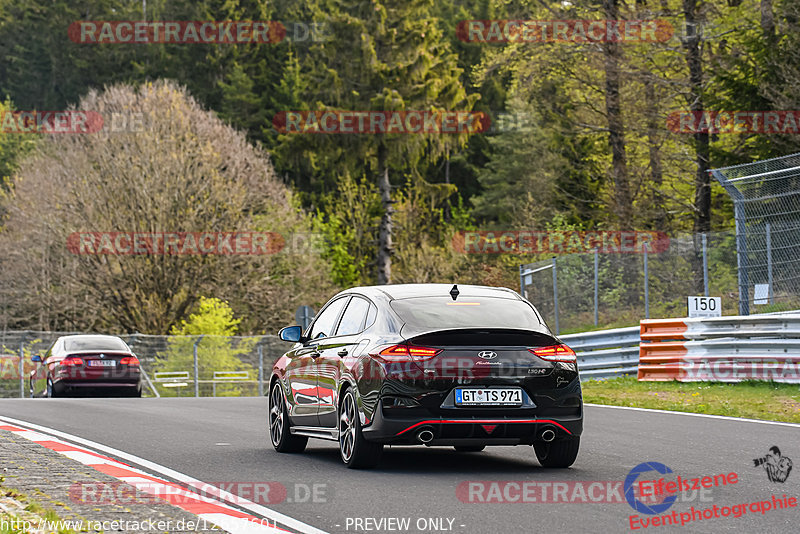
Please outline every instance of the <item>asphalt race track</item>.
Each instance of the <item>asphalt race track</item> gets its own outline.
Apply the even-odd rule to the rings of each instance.
[[[336,443],[312,440],[304,454],[290,455],[275,453],[269,444],[266,429],[266,398],[186,398],[182,399],[0,399],[0,414],[76,435],[143,458],[207,482],[280,482],[287,488],[286,501],[264,505],[327,532],[452,532],[456,533],[631,532],[630,517],[651,518],[656,516],[636,513],[622,494],[622,502],[562,502],[566,500],[589,501],[593,497],[576,494],[573,486],[554,503],[533,502],[468,502],[475,499],[522,498],[515,485],[490,485],[486,481],[559,482],[602,482],[604,489],[623,481],[634,466],[646,461],[663,463],[682,479],[737,473],[737,483],[699,492],[688,491],[662,515],[691,511],[771,500],[773,495],[800,498],[800,425],[769,424],[594,406],[586,407],[586,424],[578,460],[570,470],[541,469],[530,447],[493,447],[478,453],[459,453],[450,448],[400,447],[386,449],[380,468],[369,471],[348,470],[341,464]],[[800,506],[762,513],[752,506],[738,518],[733,515],[690,522],[683,527],[655,526],[636,530],[640,532],[798,532]],[[755,467],[752,459],[763,456],[775,445],[796,464],[785,483],[769,481],[764,467]],[[400,529],[400,524],[390,517],[408,520],[408,528]],[[663,476],[652,472],[639,478],[650,480]],[[542,496],[541,488],[528,495]]]

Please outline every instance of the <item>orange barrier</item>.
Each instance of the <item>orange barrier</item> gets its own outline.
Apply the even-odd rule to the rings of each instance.
[[[641,320],[640,325],[638,381],[676,381],[687,382],[698,381],[739,382],[745,380],[766,380],[788,383],[800,383],[800,331],[792,326],[800,320],[800,316],[782,317],[731,317],[711,319],[669,319]]]
[[[644,340],[653,341],[661,341],[673,339],[684,339],[683,335],[688,328],[683,319],[647,319],[640,321],[640,338],[643,342]]]
[[[685,339],[683,334],[687,331],[687,326],[682,319],[648,319],[640,321],[640,354],[638,374],[638,381],[668,381],[677,380],[682,376],[681,363],[688,352],[683,341],[668,341]]]

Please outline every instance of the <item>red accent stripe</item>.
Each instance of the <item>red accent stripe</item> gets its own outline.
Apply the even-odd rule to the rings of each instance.
[[[494,419],[480,420],[468,419],[466,420],[428,420],[417,423],[396,434],[396,435],[400,435],[421,425],[434,424],[482,424],[486,423],[491,424],[506,424],[511,423],[515,424],[546,423],[552,424],[560,428],[571,435],[570,431],[558,422],[551,420],[540,420],[536,419],[532,420],[501,420]]]
[[[9,425],[0,425],[0,430],[15,431],[23,431],[26,429],[19,428]]]
[[[125,468],[114,466],[116,465],[100,464],[92,464],[91,467],[98,471],[106,474],[116,478],[125,477],[140,477],[140,474]]]

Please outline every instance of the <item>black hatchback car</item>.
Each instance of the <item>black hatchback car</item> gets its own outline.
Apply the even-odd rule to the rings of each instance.
[[[452,446],[459,451],[481,451],[486,445],[532,445],[540,463],[546,467],[568,467],[576,460],[583,423],[583,403],[575,353],[550,332],[537,310],[514,291],[502,288],[432,284],[415,284],[352,288],[336,295],[322,309],[305,333],[298,325],[281,329],[280,338],[296,344],[275,363],[270,381],[268,425],[272,444],[278,452],[301,452],[309,437],[339,441],[341,458],[348,467],[371,467],[378,463],[384,444],[402,445]]]

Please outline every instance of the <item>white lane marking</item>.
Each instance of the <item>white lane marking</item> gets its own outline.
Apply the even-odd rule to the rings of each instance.
[[[85,465],[98,465],[102,464],[111,465],[119,465],[120,463],[113,460],[107,460],[84,452],[76,451],[57,451],[61,454],[71,459],[79,462]]]
[[[761,420],[726,416],[675,411],[630,407],[584,403],[585,406],[605,408],[624,409],[638,411],[687,416],[696,417],[701,417],[726,420],[738,422],[744,422],[765,424],[791,427],[800,429],[800,424],[794,423]]]
[[[255,503],[224,490],[220,490],[199,480],[169,468],[139,457],[99,443],[50,428],[5,416],[0,416],[0,420],[8,424],[26,427],[50,434],[85,446],[125,460],[167,477],[189,485],[199,485],[222,500],[231,503],[256,514],[299,531],[304,534],[329,534],[324,531],[261,505]]]

